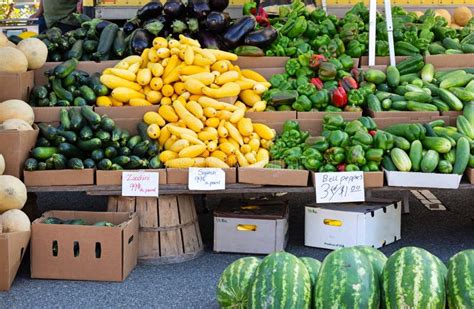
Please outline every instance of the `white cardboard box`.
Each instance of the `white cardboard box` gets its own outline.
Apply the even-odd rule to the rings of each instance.
[[[288,205],[279,203],[276,210],[271,204],[259,205],[256,203],[250,207],[259,207],[261,211],[256,211],[260,214],[249,214],[249,211],[225,211],[216,210],[214,217],[214,251],[219,252],[229,252],[259,254],[266,254],[284,250],[288,240]],[[243,230],[242,226],[254,226],[253,230]]]
[[[385,170],[386,177],[388,186],[408,187],[431,188],[457,189],[459,186],[462,176],[463,175],[452,174],[430,173],[413,172],[409,172],[389,171]]]
[[[388,244],[392,243],[401,238],[401,201],[395,201],[376,199],[377,200],[361,203],[330,204],[310,205],[305,207],[305,246],[332,249],[337,249],[343,247],[349,247],[359,245],[373,246],[379,248]]]

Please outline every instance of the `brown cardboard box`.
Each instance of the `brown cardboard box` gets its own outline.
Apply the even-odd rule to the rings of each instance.
[[[35,123],[56,123],[60,121],[60,111],[62,108],[71,109],[71,108],[80,109],[80,107],[33,107],[33,109],[35,117]]]
[[[126,119],[130,118],[135,119],[143,119],[144,113],[151,111],[157,112],[159,107],[158,105],[154,105],[150,106],[133,106],[111,107],[94,107],[95,112],[101,115],[106,115],[112,119]]]
[[[39,133],[38,127],[34,125],[34,131],[24,131],[10,130],[0,131],[0,152],[4,157],[6,165],[5,175],[11,175],[20,178],[23,176],[23,165],[26,159],[28,158],[30,150],[34,147]]]
[[[386,56],[387,57],[381,57],[377,56],[379,57],[375,57],[375,65],[390,65],[390,57]],[[362,56],[360,60],[360,65],[363,66],[368,66],[369,64],[368,60],[368,56]],[[398,63],[407,58],[409,57],[407,56],[396,56],[396,63]]]
[[[311,136],[317,136],[321,135],[322,131],[322,127],[323,121],[322,119],[299,119],[301,120],[293,119],[287,119],[290,120],[294,120],[298,122],[302,131],[307,131],[309,132]],[[284,123],[286,121],[269,121],[264,119],[260,119],[258,122],[266,125],[273,129],[279,134],[282,132]]]
[[[245,117],[249,118],[254,122],[268,121],[273,122],[283,122],[290,119],[296,119],[297,115],[296,111],[274,111],[276,112],[270,111],[272,112],[246,112]]]
[[[257,72],[263,76],[268,82],[274,74],[282,74],[286,72],[284,65],[283,67],[264,68],[258,67],[252,68],[248,68]]]
[[[238,60],[232,63],[235,65],[238,65],[242,69],[267,68],[272,68],[285,67],[286,63],[290,58],[288,57],[257,57],[239,56]]]
[[[383,187],[384,185],[384,172],[382,171],[378,171],[376,172],[365,172],[363,173],[364,177],[364,187],[367,188],[376,188]],[[315,172],[311,172],[310,177],[310,182],[314,187],[315,185]]]
[[[167,174],[167,184],[176,184],[187,185],[188,183],[188,176],[189,174],[188,169],[168,168],[167,170],[166,168]],[[222,170],[224,170],[226,178],[226,184],[232,184],[237,182],[237,168],[226,168]]]
[[[100,186],[103,185],[122,185],[122,172],[134,172],[140,170],[127,170],[122,171],[120,170],[116,171],[112,171],[108,170],[107,171],[101,170],[96,170],[96,185]],[[167,184],[167,174],[165,169],[147,169],[143,172],[159,172],[159,185]]]
[[[86,185],[94,185],[94,169],[72,170],[74,169],[65,169],[63,170],[55,170],[33,171],[24,171],[24,182],[26,186],[63,186]]]
[[[0,72],[0,102],[11,99],[19,99],[28,102],[29,95],[31,90],[34,86],[34,77],[35,71],[29,71],[22,73],[10,73]]]
[[[430,122],[436,120],[444,120],[446,124],[447,123],[448,123],[450,118],[447,116],[433,116],[429,117],[422,117],[418,119],[409,119],[401,117],[385,118],[375,118],[374,120],[377,125],[378,128],[383,129],[387,127],[395,124],[406,123],[425,123]]]
[[[113,119],[115,122],[116,126],[120,128],[120,129],[124,129],[128,131],[132,135],[136,135],[137,133],[137,126],[142,120],[143,122],[143,114],[142,117],[138,118],[117,118]]]
[[[303,186],[303,187],[308,185],[308,176],[309,172],[305,170],[274,169],[264,168],[252,168],[238,167],[238,182],[241,183],[263,185],[288,186]]]
[[[461,111],[442,111],[441,114],[443,116],[448,116],[449,118],[449,122],[447,122],[447,124],[449,123],[449,125],[454,126],[456,126],[456,122],[457,116],[462,115],[463,115],[463,112]]]
[[[362,112],[334,112],[336,113],[330,112],[319,111],[315,112],[298,112],[297,114],[297,118],[298,120],[303,119],[323,119],[326,114],[338,114],[342,116],[346,120],[352,120],[360,118],[362,116]]]
[[[443,69],[466,68],[470,68],[474,67],[474,54],[453,54],[447,55],[437,55],[425,56],[425,62],[430,63],[434,65],[435,69]]]
[[[438,116],[440,115],[439,111],[432,112],[424,111],[387,111],[375,112],[369,109],[368,110],[368,115],[374,119],[379,118],[403,118],[408,120],[415,119],[423,119]]]
[[[214,251],[219,252],[231,252],[261,254],[267,254],[284,250],[288,240],[288,203],[277,200],[275,201],[270,200],[263,203],[251,200],[223,199],[214,213]],[[241,228],[244,226],[253,226],[253,229],[249,229]],[[250,209],[244,207],[248,205]]]
[[[467,168],[465,174],[466,172],[467,178],[468,176],[469,183],[474,184],[474,168]]]
[[[32,223],[31,254],[31,277],[46,279],[83,280],[106,281],[123,281],[137,264],[138,242],[138,218],[135,213],[119,212],[48,211],[43,216]],[[77,225],[47,224],[41,223],[48,217],[56,217],[63,220],[82,219],[88,224],[93,224],[102,221],[107,221],[117,225],[113,227],[100,227],[88,225]],[[56,243],[57,250],[52,251]]]
[[[80,61],[76,69],[84,71],[90,74],[101,73],[104,69],[112,67],[120,61],[116,60],[110,60],[108,61],[103,61],[99,63],[92,61]],[[34,71],[34,85],[43,85],[47,84],[48,80],[44,74],[44,72],[55,67],[61,63],[59,62],[46,62],[43,67]]]
[[[0,233],[0,291],[8,291],[13,283],[30,240],[30,231],[25,231],[27,232]]]

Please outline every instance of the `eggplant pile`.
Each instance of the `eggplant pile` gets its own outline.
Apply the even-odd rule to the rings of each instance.
[[[152,41],[156,36],[177,38],[181,34],[192,37],[198,40],[203,47],[226,50],[230,48],[224,41],[222,34],[225,34],[231,24],[231,19],[228,13],[224,11],[229,4],[229,0],[191,0],[187,1],[175,0],[169,0],[162,4],[159,2],[150,2],[138,10],[136,16],[125,23],[123,29],[126,36],[130,36],[129,43],[130,54],[135,54],[140,55],[144,49],[152,46]]]

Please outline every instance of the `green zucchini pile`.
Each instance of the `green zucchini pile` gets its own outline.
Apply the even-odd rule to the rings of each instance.
[[[375,111],[451,111],[462,111],[465,103],[469,102],[474,100],[474,69],[458,69],[450,71],[435,71],[433,64],[425,64],[421,55],[417,55],[406,59],[395,66],[389,66],[386,73],[376,69],[370,69],[366,71],[364,75],[365,81],[371,85],[373,93],[367,96],[367,105],[370,110]]]
[[[146,132],[147,126],[144,122],[138,125],[139,135],[131,136],[129,132],[116,126],[114,120],[106,116],[100,116],[89,107],[84,106],[79,108],[61,109],[60,114],[60,125],[56,127],[43,123],[38,124],[40,131],[36,146],[31,152],[31,157],[26,160],[24,167],[25,171],[96,168],[102,170],[111,170],[157,168],[162,167],[159,157],[159,149],[157,144],[148,138]]]
[[[394,148],[390,150],[389,154],[385,155],[383,161],[383,166],[386,170],[407,172],[411,171],[418,172],[453,174],[462,175],[467,167],[474,168],[474,101],[466,104],[463,115],[458,116],[456,127],[446,126],[443,120],[437,120],[427,124],[395,124],[383,130],[397,137],[397,141]]]
[[[54,224],[75,225],[88,225],[85,220],[81,219],[77,219],[63,220],[59,218],[55,217],[48,217],[41,223],[48,224]],[[107,221],[100,221],[93,224],[92,223],[93,226],[108,227],[112,227],[116,226],[114,224]]]
[[[85,71],[76,70],[78,62],[75,58],[66,61],[51,69],[46,71],[45,74],[48,78],[48,85],[38,85],[33,88],[30,94],[29,103],[32,106],[44,107],[61,106],[77,106],[94,105],[97,97],[107,95],[110,90],[100,82],[100,73],[90,75]]]

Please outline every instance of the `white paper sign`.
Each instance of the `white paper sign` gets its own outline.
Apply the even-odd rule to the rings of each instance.
[[[353,202],[365,201],[364,179],[363,172],[359,171],[355,172],[345,172],[323,173],[315,173],[316,203],[322,203]]]
[[[122,196],[130,196],[153,197],[159,197],[159,173],[155,172],[122,172]]]
[[[212,190],[225,190],[225,173],[223,169],[217,168],[189,168],[188,183],[189,190],[203,190],[207,191]]]

